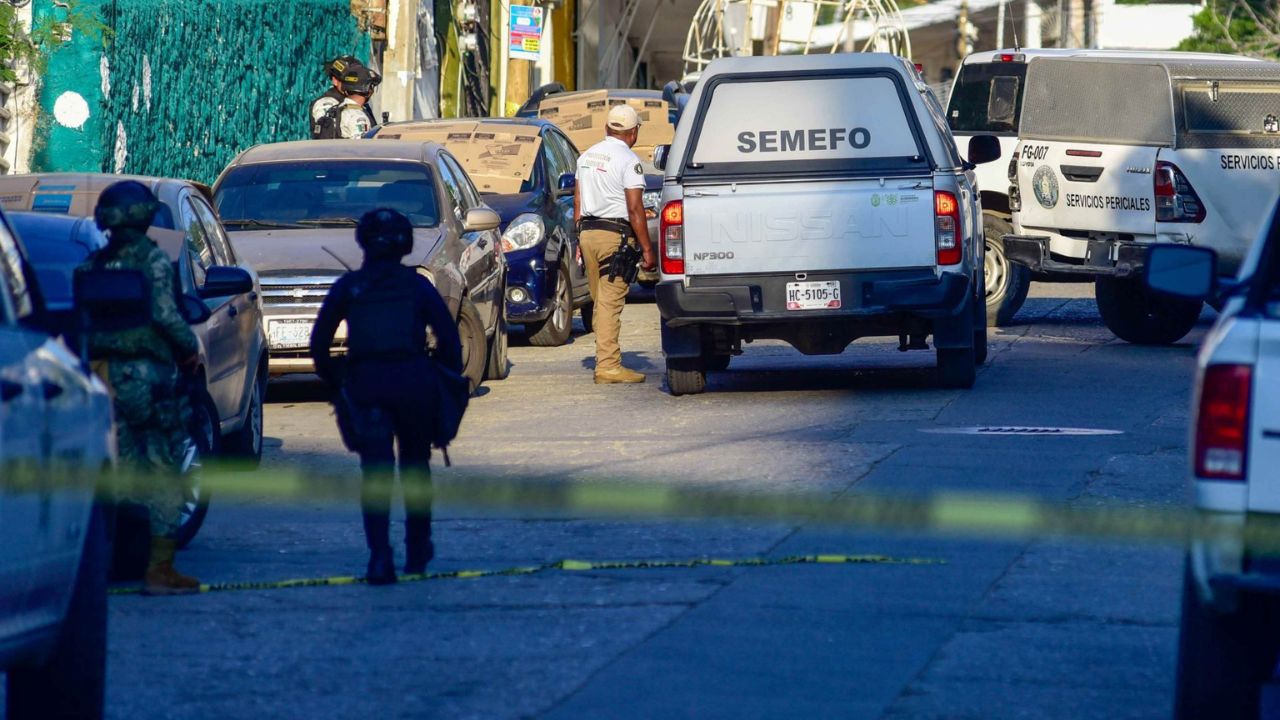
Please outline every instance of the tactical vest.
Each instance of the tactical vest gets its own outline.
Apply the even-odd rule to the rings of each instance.
[[[388,273],[362,277],[350,286],[350,295],[347,312],[348,352],[352,361],[383,359],[408,359],[427,355],[426,336],[422,317],[420,317],[414,285],[416,277],[411,269],[399,267]]]

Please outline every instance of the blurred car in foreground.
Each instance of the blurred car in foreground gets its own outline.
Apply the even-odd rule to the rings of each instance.
[[[101,469],[115,461],[115,443],[111,401],[106,386],[49,330],[41,326],[44,309],[34,270],[7,223],[0,215],[0,671],[7,672],[6,716],[10,720],[102,717],[105,690],[108,544],[105,516],[94,500]],[[142,285],[134,285],[134,321],[142,321],[136,310],[147,302]],[[117,305],[113,314],[116,322],[126,321]]]
[[[524,325],[531,345],[560,346],[570,338],[574,309],[582,308],[584,325],[590,327],[591,299],[573,220],[575,170],[578,153],[566,137],[550,122],[533,119],[459,120],[410,121],[376,128],[368,137],[387,140],[426,140],[440,143],[459,160],[485,202],[501,216],[502,244],[508,267],[506,286],[506,317],[509,322]]]
[[[355,225],[364,212],[383,206],[403,212],[415,226],[413,250],[402,260],[434,283],[456,318],[463,345],[464,372],[475,390],[485,378],[502,380],[509,372],[504,288],[506,268],[496,214],[484,202],[458,161],[436,143],[387,140],[374,143],[363,140],[299,141],[256,146],[238,155],[223,172],[213,188],[216,205],[239,253],[255,265],[262,279],[272,375],[314,371],[308,348],[315,317],[333,282],[346,270],[361,265],[363,254],[355,240]],[[334,340],[336,351],[345,352],[345,325]]]
[[[1177,298],[1223,303],[1225,308],[1199,350],[1193,410],[1191,464],[1195,506],[1200,520],[1186,559],[1176,685],[1176,718],[1259,718],[1262,686],[1271,682],[1280,647],[1274,623],[1280,612],[1280,478],[1280,399],[1274,379],[1280,372],[1280,211],[1273,207],[1236,280],[1220,281],[1215,250],[1187,245],[1157,245],[1149,252],[1144,278],[1148,288]]]

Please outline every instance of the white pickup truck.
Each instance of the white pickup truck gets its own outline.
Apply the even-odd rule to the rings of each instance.
[[[986,135],[970,140],[968,162],[960,157],[938,102],[910,63],[895,55],[859,53],[837,55],[727,58],[711,62],[693,92],[670,147],[659,151],[654,160],[665,173],[659,239],[660,281],[656,289],[670,392],[679,395],[704,391],[707,371],[724,370],[745,341],[781,338],[806,354],[837,354],[860,336],[899,336],[901,349],[929,349],[925,338],[932,335],[941,385],[968,388],[986,354],[981,212],[973,176],[974,164],[998,159],[998,140]]]
[[[1045,58],[1093,58],[1207,60],[1240,60],[1238,56],[1207,53],[1180,53],[1126,50],[1067,48],[1011,48],[970,54],[964,58],[948,95],[947,118],[958,146],[962,147],[975,135],[989,134],[999,138],[1003,157],[1011,157],[1018,140],[1023,102],[1026,93],[1028,65]],[[976,167],[975,172],[984,215],[986,298],[988,321],[993,327],[1010,324],[1024,302],[1032,279],[1053,278],[1049,275],[1033,276],[1027,266],[1009,262],[1004,250],[1003,236],[1016,232],[1011,223],[1007,168],[997,163]]]
[[[1280,64],[1248,61],[1099,58],[1041,59],[1029,64],[1018,145],[1010,165],[1012,220],[1020,232],[1003,238],[1008,257],[1034,270],[1094,277],[1099,311],[1106,325],[1122,340],[1146,344],[1169,344],[1181,339],[1198,319],[1203,303],[1151,294],[1139,279],[1148,248],[1156,242],[1203,246],[1217,250],[1223,275],[1234,275],[1280,191]]]
[[[1199,351],[1192,427],[1191,472],[1196,510],[1201,520],[1187,556],[1179,646],[1176,709],[1177,718],[1258,719],[1261,685],[1270,683],[1280,654],[1280,471],[1280,395],[1276,391],[1276,375],[1280,375],[1280,214],[1275,203],[1265,209],[1261,230],[1236,279],[1218,280],[1217,255],[1206,248],[1160,245],[1150,251],[1144,277],[1148,287],[1193,301],[1210,300],[1224,305],[1223,312]]]

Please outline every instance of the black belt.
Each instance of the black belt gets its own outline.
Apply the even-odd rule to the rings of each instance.
[[[622,219],[606,218],[602,218],[591,216],[582,216],[579,222],[579,231],[596,230],[618,233],[622,235],[631,236],[633,232],[629,221]]]

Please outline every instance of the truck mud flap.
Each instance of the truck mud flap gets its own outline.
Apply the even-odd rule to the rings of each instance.
[[[934,327],[933,338],[935,347],[944,349],[961,348],[968,348],[974,344],[974,312],[972,312],[972,294],[961,304],[960,311],[953,316],[941,318],[934,321]]]
[[[672,327],[664,320],[661,324],[661,341],[664,354],[667,358],[700,358],[702,354],[702,334],[700,328],[695,325],[685,325]]]

